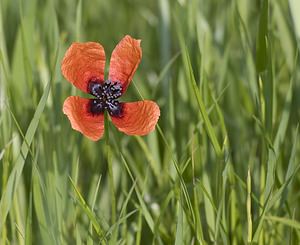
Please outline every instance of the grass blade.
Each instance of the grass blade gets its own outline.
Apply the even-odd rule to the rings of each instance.
[[[268,0],[264,0],[262,5],[262,9],[260,15],[259,22],[259,26],[257,39],[256,46],[257,46],[256,53],[256,65],[257,71],[258,73],[262,72],[267,69],[268,58],[267,57],[267,48],[268,30],[269,2]]]
[[[93,225],[97,234],[101,237],[103,237],[105,233],[102,227],[99,222],[98,222],[96,217],[92,210],[90,208],[87,204],[84,199],[80,193],[78,189],[75,185],[75,184],[71,178],[70,176],[69,178],[71,183],[76,194],[78,198],[79,203],[84,212],[89,218]],[[107,222],[106,221],[102,219],[103,222],[101,223],[105,222],[107,225]]]
[[[22,172],[28,152],[29,152],[29,148],[33,140],[36,130],[38,126],[39,120],[45,107],[50,90],[50,80],[45,89],[42,97],[38,105],[35,113],[26,133],[21,149],[19,156],[11,172],[6,186],[0,202],[0,214],[1,212],[0,221],[0,233],[1,235],[2,228],[6,220],[9,211],[11,207],[12,203]]]

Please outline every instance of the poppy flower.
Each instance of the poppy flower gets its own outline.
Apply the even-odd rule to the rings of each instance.
[[[82,43],[76,42],[72,44],[66,52],[62,62],[61,69],[63,76],[76,87],[84,92],[93,96],[93,99],[83,98],[76,96],[71,96],[66,99],[63,106],[63,113],[67,115],[73,129],[77,130],[90,139],[94,141],[98,140],[103,136],[104,130],[104,114],[105,110],[109,113],[112,123],[122,132],[128,135],[145,135],[153,131],[160,115],[160,110],[158,106],[155,102],[149,100],[145,100],[134,102],[122,102],[118,100],[126,91],[141,60],[142,52],[140,45],[140,40],[133,39],[130,35],[126,35],[118,44],[113,51],[111,56],[108,80],[104,80],[105,56],[104,49],[101,44],[94,42],[88,42]]]

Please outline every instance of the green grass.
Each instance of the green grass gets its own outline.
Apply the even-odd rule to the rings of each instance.
[[[64,0],[0,0],[0,237],[0,244],[177,244],[300,244],[300,153],[298,125],[300,118],[300,68],[299,55],[300,33],[299,4],[297,0],[221,0],[160,0],[154,1],[128,0],[124,1]],[[162,111],[156,131],[144,137],[123,135],[107,120],[105,137],[97,142],[92,142],[71,128],[69,121],[61,110],[66,96],[82,94],[61,76],[60,64],[65,51],[73,41],[98,41],[105,47],[107,59],[106,74],[111,51],[126,33],[142,40],[143,59],[125,96],[126,101],[149,99],[156,101]]]

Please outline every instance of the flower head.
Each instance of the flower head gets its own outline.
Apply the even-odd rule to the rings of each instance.
[[[142,52],[140,45],[140,41],[126,35],[115,48],[111,57],[109,75],[107,80],[104,79],[105,58],[105,53],[101,44],[94,42],[79,43],[77,42],[73,43],[66,52],[62,62],[61,70],[64,77],[79,89],[93,96],[93,99],[82,98],[77,96],[71,96],[66,99],[63,106],[63,111],[67,116],[70,121],[72,128],[80,132],[90,139],[95,141],[100,139],[103,135],[104,131],[104,114],[105,110],[108,112],[114,125],[121,131],[129,135],[145,135],[153,131],[160,115],[160,110],[156,103],[152,101],[146,100],[134,102],[120,102],[119,99],[126,91],[141,60]]]

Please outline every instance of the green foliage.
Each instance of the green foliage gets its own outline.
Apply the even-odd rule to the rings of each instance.
[[[130,0],[123,1],[65,0],[0,0],[0,244],[253,244],[300,244],[300,193],[299,184],[300,152],[298,126],[300,115],[300,76],[298,48],[300,38],[299,3],[295,0],[254,0],[164,0],[152,1]],[[105,138],[93,143],[71,128],[68,119],[62,114],[62,104],[67,96],[78,94],[83,95],[61,76],[60,63],[65,51],[73,41],[98,41],[105,47],[107,58],[106,73],[108,73],[110,53],[118,42],[126,33],[142,40],[143,59],[123,100],[130,101],[153,99],[161,106],[161,116],[156,130],[146,137],[128,136],[121,133],[107,120]]]

